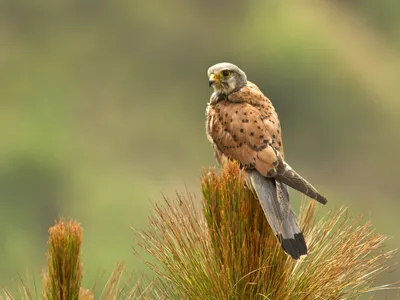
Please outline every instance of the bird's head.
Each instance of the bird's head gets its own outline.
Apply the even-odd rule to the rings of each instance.
[[[234,91],[239,89],[244,86],[247,82],[247,78],[245,73],[241,69],[235,65],[230,63],[218,63],[218,64],[211,66],[208,70],[209,84],[210,88],[212,86],[215,92],[224,94],[228,95]]]

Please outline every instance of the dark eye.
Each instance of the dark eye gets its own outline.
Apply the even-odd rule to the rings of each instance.
[[[222,76],[220,77],[226,78],[230,76],[231,72],[228,70],[223,70],[224,71],[221,71],[220,75]]]

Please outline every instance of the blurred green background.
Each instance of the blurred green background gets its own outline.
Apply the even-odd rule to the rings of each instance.
[[[28,1],[2,0],[0,7],[0,284],[10,286],[9,277],[26,270],[38,274],[45,264],[47,230],[59,215],[75,217],[84,227],[83,255],[85,274],[84,285],[90,287],[104,270],[110,271],[117,261],[125,261],[130,269],[139,272],[147,270],[131,253],[133,235],[128,227],[146,228],[151,201],[163,199],[161,193],[173,197],[175,190],[184,190],[185,186],[200,199],[199,182],[201,167],[215,165],[211,147],[205,136],[205,107],[211,93],[206,74],[207,68],[216,62],[228,61],[239,65],[273,102],[279,113],[284,133],[286,157],[290,164],[328,196],[327,210],[348,204],[352,215],[365,214],[380,231],[393,237],[389,244],[391,248],[400,247],[400,185],[398,181],[400,142],[400,2],[393,0],[379,1],[365,0],[297,2],[259,1],[186,1],[182,0],[156,1]],[[400,269],[383,278],[383,283],[400,279]],[[293,201],[301,199],[297,193],[291,192]]]

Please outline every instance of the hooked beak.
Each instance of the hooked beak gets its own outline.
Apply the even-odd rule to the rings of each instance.
[[[209,84],[210,88],[213,84],[217,83],[218,85],[220,82],[219,78],[214,74],[211,74],[209,78]]]

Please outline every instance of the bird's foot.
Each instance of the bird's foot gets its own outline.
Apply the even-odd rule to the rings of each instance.
[[[274,177],[277,173],[276,169],[274,168],[272,169],[268,172],[267,171],[266,177]]]

